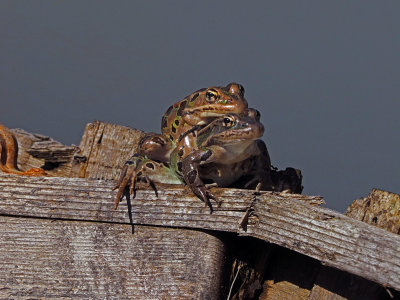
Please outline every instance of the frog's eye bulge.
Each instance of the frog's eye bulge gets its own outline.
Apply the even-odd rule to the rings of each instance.
[[[232,94],[239,94],[240,96],[244,96],[244,92],[245,92],[244,88],[241,84],[235,83],[231,83],[226,87],[228,87],[228,91]]]
[[[232,127],[234,123],[234,119],[231,117],[225,117],[223,120],[223,126],[228,127]]]
[[[218,99],[218,95],[219,96],[217,91],[213,89],[209,89],[206,93],[206,100],[209,102],[214,102]]]

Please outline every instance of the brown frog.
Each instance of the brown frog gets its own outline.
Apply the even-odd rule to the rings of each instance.
[[[179,139],[190,130],[195,130],[206,124],[211,120],[227,113],[242,113],[248,106],[246,99],[244,97],[244,89],[242,85],[235,83],[231,83],[224,87],[212,87],[200,89],[189,95],[182,100],[170,106],[162,117],[161,134],[151,133],[144,137],[141,141],[139,147],[138,154],[144,157],[159,161],[168,162],[170,159],[170,153],[174,150]]]
[[[228,114],[216,118],[203,127],[196,130],[189,130],[178,139],[177,147],[171,152],[169,164],[137,155],[125,165],[120,180],[117,185],[119,189],[117,194],[116,207],[125,189],[130,184],[130,193],[134,195],[136,181],[144,179],[154,186],[157,182],[174,184],[182,182],[188,185],[193,192],[212,210],[210,199],[214,199],[219,206],[221,202],[205,187],[204,181],[209,183],[214,182],[219,186],[228,187],[244,177],[248,178],[245,186],[260,182],[263,189],[272,189],[270,176],[271,166],[269,155],[264,143],[259,139],[264,131],[264,127],[259,121],[259,112],[253,109],[247,109],[241,114]]]

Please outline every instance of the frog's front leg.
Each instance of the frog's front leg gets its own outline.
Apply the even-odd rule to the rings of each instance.
[[[206,206],[208,205],[210,209],[211,214],[213,210],[210,200],[211,199],[215,200],[219,208],[222,202],[222,201],[212,194],[206,187],[203,181],[201,180],[199,170],[199,165],[210,162],[214,161],[216,156],[212,149],[208,148],[204,148],[193,152],[184,158],[182,162],[182,171],[184,180],[186,184],[190,187],[194,194],[200,198],[204,202]]]

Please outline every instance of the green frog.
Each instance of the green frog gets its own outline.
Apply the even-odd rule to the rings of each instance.
[[[143,180],[149,183],[154,187],[156,182],[173,184],[180,183],[186,183],[193,192],[197,196],[212,210],[210,199],[215,200],[220,207],[221,201],[210,192],[204,183],[215,183],[219,186],[227,187],[232,185],[246,177],[244,187],[260,182],[262,189],[272,189],[271,176],[271,165],[269,155],[265,143],[258,139],[263,135],[264,128],[260,121],[259,112],[254,109],[246,109],[243,113],[239,114],[230,113],[216,118],[203,127],[196,130],[188,130],[178,138],[176,146],[170,155],[169,163],[153,160],[147,157],[136,155],[125,164],[121,177],[117,185],[118,189],[116,201],[116,208],[126,187],[130,185],[130,194],[134,194],[137,180]]]

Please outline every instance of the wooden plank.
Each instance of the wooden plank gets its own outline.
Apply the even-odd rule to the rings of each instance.
[[[0,217],[0,229],[2,234],[0,240],[0,299],[42,299],[47,298],[68,299],[218,299],[222,291],[219,273],[223,268],[224,257],[223,244],[219,238],[201,231],[136,226],[134,235],[132,235],[129,224],[112,224],[93,222],[83,222],[11,217]],[[186,251],[193,245],[197,245],[197,251]]]
[[[29,133],[21,129],[11,129],[11,131],[15,136],[18,142],[18,165],[20,169],[25,170],[32,168],[44,168],[49,176],[68,176],[71,171],[71,164],[74,153],[78,150],[78,146],[67,146],[47,136]]]
[[[136,151],[139,139],[145,134],[142,131],[114,124],[110,124],[97,121],[87,124],[79,146],[80,151],[75,154],[71,173],[70,174],[71,177],[89,178],[102,179],[115,179],[119,177],[123,165]]]
[[[355,298],[372,299],[399,298],[399,292],[387,289],[371,284],[371,282],[359,277],[338,271],[328,267],[322,267],[316,279],[316,282],[310,294],[310,299],[327,299],[331,300],[336,299],[350,299]],[[346,211],[346,215],[350,217],[384,229],[397,234],[400,226],[399,218],[400,196],[392,193],[380,190],[374,189],[367,197],[358,199],[353,202]],[[351,285],[351,290],[347,287]]]
[[[228,189],[213,189],[214,193],[225,201],[221,208],[216,208],[212,215],[198,199],[177,185],[160,190],[158,199],[152,190],[138,191],[137,198],[131,201],[134,224],[159,225],[177,227],[206,229],[233,232],[258,238],[290,249],[314,258],[325,264],[395,289],[400,289],[400,237],[325,208],[311,205],[307,202],[318,201],[316,197],[265,192],[255,196],[252,191]],[[23,216],[122,223],[130,223],[125,202],[116,212],[112,208],[116,192],[110,190],[114,182],[102,180],[88,180],[72,178],[31,178],[8,175],[1,175],[0,180],[0,215]],[[253,206],[253,213],[249,218],[246,232],[239,224],[249,206]]]

